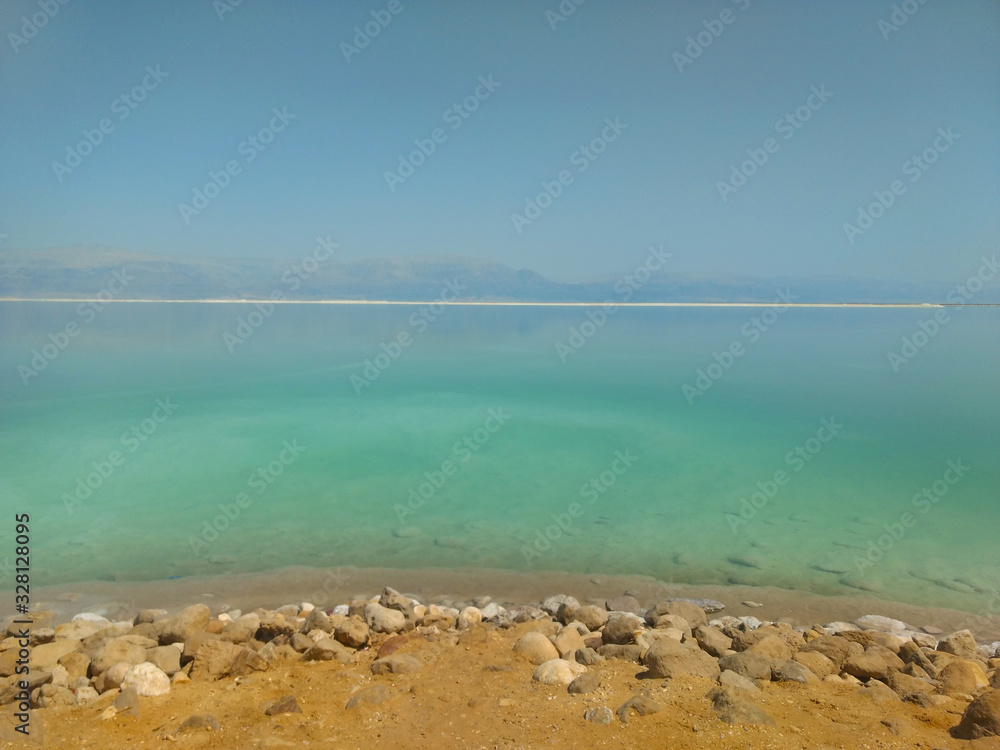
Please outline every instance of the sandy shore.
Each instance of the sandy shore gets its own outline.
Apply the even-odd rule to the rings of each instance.
[[[410,571],[343,568],[328,571],[292,568],[265,575],[220,576],[128,584],[98,582],[35,590],[40,611],[30,637],[31,697],[18,704],[13,664],[24,644],[9,617],[0,647],[0,747],[153,748],[512,748],[536,747],[623,748],[643,747],[760,749],[847,748],[987,750],[1000,748],[1000,655],[992,638],[1000,629],[995,619],[976,620],[976,637],[960,629],[973,623],[969,613],[896,604],[867,597],[832,598],[760,587],[665,585],[649,578],[427,569]],[[17,732],[18,724],[31,727],[27,738]]]
[[[769,587],[666,584],[644,576],[611,576],[549,572],[527,573],[482,569],[410,569],[337,567],[330,569],[291,567],[267,573],[214,575],[144,582],[87,582],[33,588],[33,601],[39,606],[56,611],[63,620],[85,610],[127,618],[146,608],[174,609],[195,602],[206,602],[214,612],[237,608],[276,607],[293,602],[309,601],[321,608],[376,594],[389,582],[398,589],[429,603],[470,601],[477,596],[487,595],[501,603],[537,602],[554,593],[566,593],[581,601],[602,600],[630,591],[642,602],[672,597],[711,598],[726,604],[725,615],[746,615],[803,626],[832,621],[851,621],[867,614],[879,614],[908,622],[917,627],[932,626],[948,633],[968,627],[982,643],[1000,640],[1000,613],[985,615],[941,608],[916,606],[869,596],[824,596]],[[0,616],[13,615],[12,597],[5,597],[0,610]],[[741,604],[749,600],[765,605],[758,609]]]

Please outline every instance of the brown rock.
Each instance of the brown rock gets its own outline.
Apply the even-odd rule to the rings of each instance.
[[[234,657],[239,647],[234,644],[220,640],[210,640],[202,643],[195,655],[190,674],[192,680],[215,680],[226,676],[230,673]]]
[[[1000,736],[1000,690],[994,690],[975,699],[965,711],[958,726],[953,731],[955,738],[970,740],[986,737]]]
[[[392,654],[405,647],[421,646],[427,643],[427,636],[419,633],[410,633],[406,634],[393,636],[385,640],[377,651],[376,658],[383,658]]]
[[[348,710],[356,708],[362,705],[376,705],[384,702],[390,698],[390,690],[385,685],[375,685],[355,693],[348,701],[345,707]]]
[[[149,661],[169,676],[179,671],[181,667],[180,662],[181,650],[172,645],[170,646],[160,646],[147,649],[145,653],[145,661]]]
[[[822,654],[832,661],[839,672],[851,653],[863,653],[863,649],[859,645],[854,644],[839,636],[821,636],[805,643],[798,651],[803,652],[817,652]]]
[[[568,685],[567,690],[570,694],[584,694],[592,692],[598,689],[601,684],[601,679],[595,672],[588,672],[578,676]]]
[[[642,621],[639,617],[632,615],[623,615],[608,621],[602,632],[602,640],[604,644],[613,644],[622,645],[633,643],[635,639],[635,632],[642,629]]]
[[[967,659],[975,659],[978,655],[977,645],[974,637],[968,629],[955,632],[940,639],[936,650],[946,653],[952,654],[960,658]]]
[[[308,613],[302,626],[300,632],[306,634],[317,629],[327,633],[331,633],[335,630],[329,618],[322,610],[315,608]]]
[[[775,726],[774,720],[758,706],[730,689],[721,687],[710,690],[708,696],[712,702],[712,706],[719,719],[726,723],[746,725],[753,724]]]
[[[186,641],[197,632],[205,630],[211,620],[211,612],[205,604],[195,604],[184,609],[172,616],[161,621],[163,629],[160,639],[160,645],[168,645],[172,643]]]
[[[941,694],[950,695],[974,695],[982,688],[989,686],[989,681],[986,675],[978,663],[965,659],[956,659],[944,667],[938,675],[938,690]]]
[[[669,639],[663,639],[654,643],[643,657],[642,663],[647,667],[648,676],[654,678],[670,678],[685,675],[715,679],[720,673],[719,663],[705,652],[688,644],[681,644]]]
[[[917,678],[895,670],[891,670],[888,676],[887,681],[888,686],[902,698],[913,693],[928,694],[934,692],[935,686],[929,681]]]
[[[195,714],[190,716],[182,722],[178,728],[178,733],[201,730],[216,731],[220,730],[221,726],[217,720],[213,715],[205,713],[206,714]]]
[[[72,652],[61,657],[57,662],[67,670],[68,676],[68,682],[71,684],[81,677],[87,677],[91,659],[84,654],[79,652]]]
[[[606,609],[593,605],[585,605],[575,610],[572,615],[572,620],[578,621],[584,624],[590,632],[596,632],[607,624],[609,617]]]
[[[251,640],[260,628],[261,618],[255,613],[250,613],[239,616],[236,620],[226,623],[222,629],[220,635],[222,639],[237,644],[243,644]]]
[[[705,651],[716,658],[724,656],[728,650],[732,648],[732,640],[727,636],[718,628],[705,625],[694,628],[693,635],[700,647]]]
[[[335,640],[348,647],[357,649],[363,647],[369,642],[370,636],[370,631],[369,627],[363,619],[359,617],[349,617],[336,627],[334,634]]]
[[[701,625],[707,625],[707,616],[702,608],[689,602],[675,601],[677,602],[662,602],[657,604],[646,613],[646,621],[651,625],[655,625],[658,618],[664,615],[677,615],[684,618],[692,629],[696,628]]]
[[[289,694],[282,697],[267,706],[264,711],[265,715],[270,716],[293,713],[302,713],[302,710],[294,696]]]
[[[641,664],[644,655],[646,651],[643,647],[636,644],[621,645],[617,644],[607,644],[599,647],[596,651],[598,655],[605,659],[614,659]]]
[[[538,665],[551,660],[560,658],[560,653],[548,638],[535,630],[524,634],[516,641],[513,647],[514,652],[523,656],[533,664]]]
[[[32,670],[49,671],[54,667],[63,656],[78,650],[81,645],[79,641],[71,640],[59,640],[54,642],[37,646],[30,650],[29,665]]]
[[[356,659],[353,653],[349,651],[338,642],[330,638],[323,638],[302,654],[302,661],[336,661],[342,664],[349,664],[354,663]]]
[[[414,656],[407,654],[393,654],[393,655],[374,661],[370,667],[372,674],[409,674],[417,671],[422,667],[422,663]]]
[[[640,716],[644,716],[661,711],[662,705],[656,701],[649,695],[645,693],[640,693],[630,698],[617,709],[616,713],[619,719],[623,723],[627,723],[629,715],[633,712]]]
[[[230,675],[236,677],[243,676],[253,671],[265,671],[270,667],[270,662],[264,655],[249,648],[237,645],[230,669]]]
[[[829,675],[836,674],[838,670],[836,666],[828,657],[817,651],[801,651],[796,653],[793,659],[804,665],[812,671],[815,675],[821,679]]]
[[[752,680],[762,680],[767,681],[771,679],[772,661],[761,654],[748,651],[731,654],[719,659],[718,665],[721,670],[728,670]]]
[[[145,661],[146,651],[151,646],[155,646],[155,642],[140,636],[124,636],[110,639],[98,650],[92,659],[91,672],[95,675],[103,672],[115,664],[124,662],[135,665]],[[144,645],[137,643],[136,639]]]

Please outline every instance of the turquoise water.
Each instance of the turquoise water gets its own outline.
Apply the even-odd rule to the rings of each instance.
[[[211,573],[265,571],[288,565],[431,566],[644,574],[672,582],[765,584],[829,594],[871,591],[889,599],[982,611],[1000,582],[997,530],[1000,519],[1000,390],[1000,315],[995,308],[951,310],[949,321],[896,372],[887,358],[935,312],[916,309],[791,309],[754,339],[754,309],[620,309],[562,361],[556,346],[589,319],[585,308],[461,307],[421,316],[419,308],[364,305],[281,305],[241,344],[223,338],[255,309],[249,305],[115,304],[87,321],[71,304],[9,303],[0,305],[4,375],[0,392],[0,510],[32,513],[32,572],[38,584],[93,580],[146,580]],[[34,376],[17,370],[70,321],[80,332]],[[736,341],[743,351],[701,395],[685,396],[685,389]],[[403,331],[411,342],[366,386],[352,380]]]

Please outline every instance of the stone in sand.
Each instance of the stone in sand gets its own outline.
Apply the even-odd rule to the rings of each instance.
[[[965,711],[958,726],[954,730],[954,737],[961,739],[971,740],[994,736],[1000,736],[1000,690],[994,690],[973,700]]]
[[[691,645],[678,643],[669,638],[655,642],[645,654],[642,661],[648,672],[648,677],[669,679],[683,675],[715,679],[720,671],[719,663],[708,654]]]
[[[653,626],[659,617],[666,615],[677,615],[684,618],[692,629],[702,625],[708,625],[706,613],[701,607],[688,601],[675,600],[658,603],[646,613],[646,621]]]
[[[211,612],[205,604],[195,604],[162,621],[163,629],[160,639],[161,645],[168,645],[172,643],[185,641],[198,631],[205,630],[211,620]]]
[[[294,696],[289,694],[280,698],[267,706],[264,711],[265,715],[270,716],[293,713],[302,713],[302,710]]]
[[[401,611],[385,607],[370,601],[364,608],[364,618],[369,627],[377,633],[398,633],[406,628],[406,616]]]
[[[719,719],[726,723],[748,725],[753,724],[775,726],[774,720],[762,709],[752,702],[741,697],[731,688],[714,688],[707,694],[712,703],[712,707]]]
[[[62,657],[79,649],[81,644],[75,640],[59,640],[52,643],[40,645],[31,649],[29,661],[31,670],[48,671],[57,664]]]
[[[336,661],[342,664],[350,664],[355,662],[355,656],[338,642],[330,638],[323,638],[302,654],[301,659],[304,661]]]
[[[157,646],[159,647],[148,648],[145,653],[145,660],[153,664],[170,677],[181,669],[180,663],[181,651],[174,646]]]
[[[345,708],[349,710],[356,708],[362,705],[376,705],[384,702],[390,698],[390,690],[385,685],[375,685],[364,689],[354,694],[347,702]]]
[[[409,674],[417,671],[422,667],[422,663],[414,656],[406,654],[394,654],[387,657],[374,661],[370,667],[372,674]]]
[[[203,714],[193,714],[183,721],[178,728],[178,733],[201,730],[216,731],[221,730],[221,726],[215,717],[210,714],[205,713]]]
[[[589,722],[600,725],[607,725],[612,723],[613,719],[613,715],[609,707],[604,706],[588,708],[584,713],[584,719]]]
[[[314,630],[320,630],[326,633],[333,633],[333,627],[328,615],[318,608],[314,608],[307,615],[299,632],[308,634]]]
[[[595,673],[589,672],[577,676],[568,686],[567,691],[572,694],[584,694],[592,692],[598,689],[601,684],[601,678]]]
[[[719,629],[711,626],[703,625],[694,629],[693,634],[699,646],[705,651],[711,655],[718,658],[724,656],[728,650],[732,647],[732,640]]]
[[[139,695],[149,697],[162,695],[170,692],[170,679],[164,672],[150,662],[143,662],[130,668],[124,677],[122,684],[123,688],[133,687]]]
[[[553,659],[538,666],[533,674],[532,679],[543,684],[552,685],[569,685],[580,674],[587,669],[582,665],[560,659]]]
[[[804,665],[791,659],[772,667],[772,672],[771,676],[772,680],[779,682],[797,682],[803,684],[811,684],[819,682],[819,678]]]
[[[540,633],[532,631],[525,634],[516,641],[513,647],[514,652],[523,655],[532,663],[538,665],[559,658],[559,652],[549,639]]]
[[[631,712],[643,717],[662,710],[662,705],[656,701],[647,693],[639,693],[629,699],[618,708],[616,712],[619,719],[622,723],[627,723]]]
[[[721,687],[736,690],[741,690],[750,693],[759,693],[760,690],[755,682],[731,670],[726,670],[721,672],[718,678],[718,682]]]
[[[357,649],[362,647],[369,642],[370,634],[369,626],[358,616],[349,617],[338,625],[334,632],[334,636],[335,640],[348,647]]]

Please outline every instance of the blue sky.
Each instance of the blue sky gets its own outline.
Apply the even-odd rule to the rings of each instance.
[[[557,3],[463,3],[408,0],[347,3],[246,1],[221,15],[211,1],[13,1],[0,8],[0,227],[4,246],[29,248],[89,243],[188,256],[305,256],[318,235],[331,235],[350,257],[444,252],[488,257],[558,279],[592,278],[629,271],[656,244],[671,250],[674,273],[699,275],[832,276],[958,282],[974,271],[1000,235],[1000,5],[992,0],[910,2],[914,13],[895,31],[878,23],[892,20],[893,2],[585,2],[552,29]],[[531,224],[511,219],[565,169],[572,179]],[[433,152],[392,190],[385,176],[440,127]],[[179,209],[233,160],[238,170],[197,215]],[[348,61],[342,48],[374,14],[392,19]],[[859,235],[845,232],[878,191],[891,205]],[[70,172],[66,154],[105,119],[108,133]],[[750,155],[768,159],[732,191],[719,187]],[[274,109],[292,116],[261,150],[245,140],[275,123]],[[477,92],[483,97],[456,130],[448,109]],[[591,162],[578,149],[613,133],[607,120],[625,125]],[[700,33],[712,42],[688,63],[676,59]],[[22,19],[40,15],[51,15],[29,40]],[[778,128],[775,123],[802,106],[809,119]],[[908,160],[928,149],[935,162],[923,169]],[[133,109],[119,98],[147,82]]]

